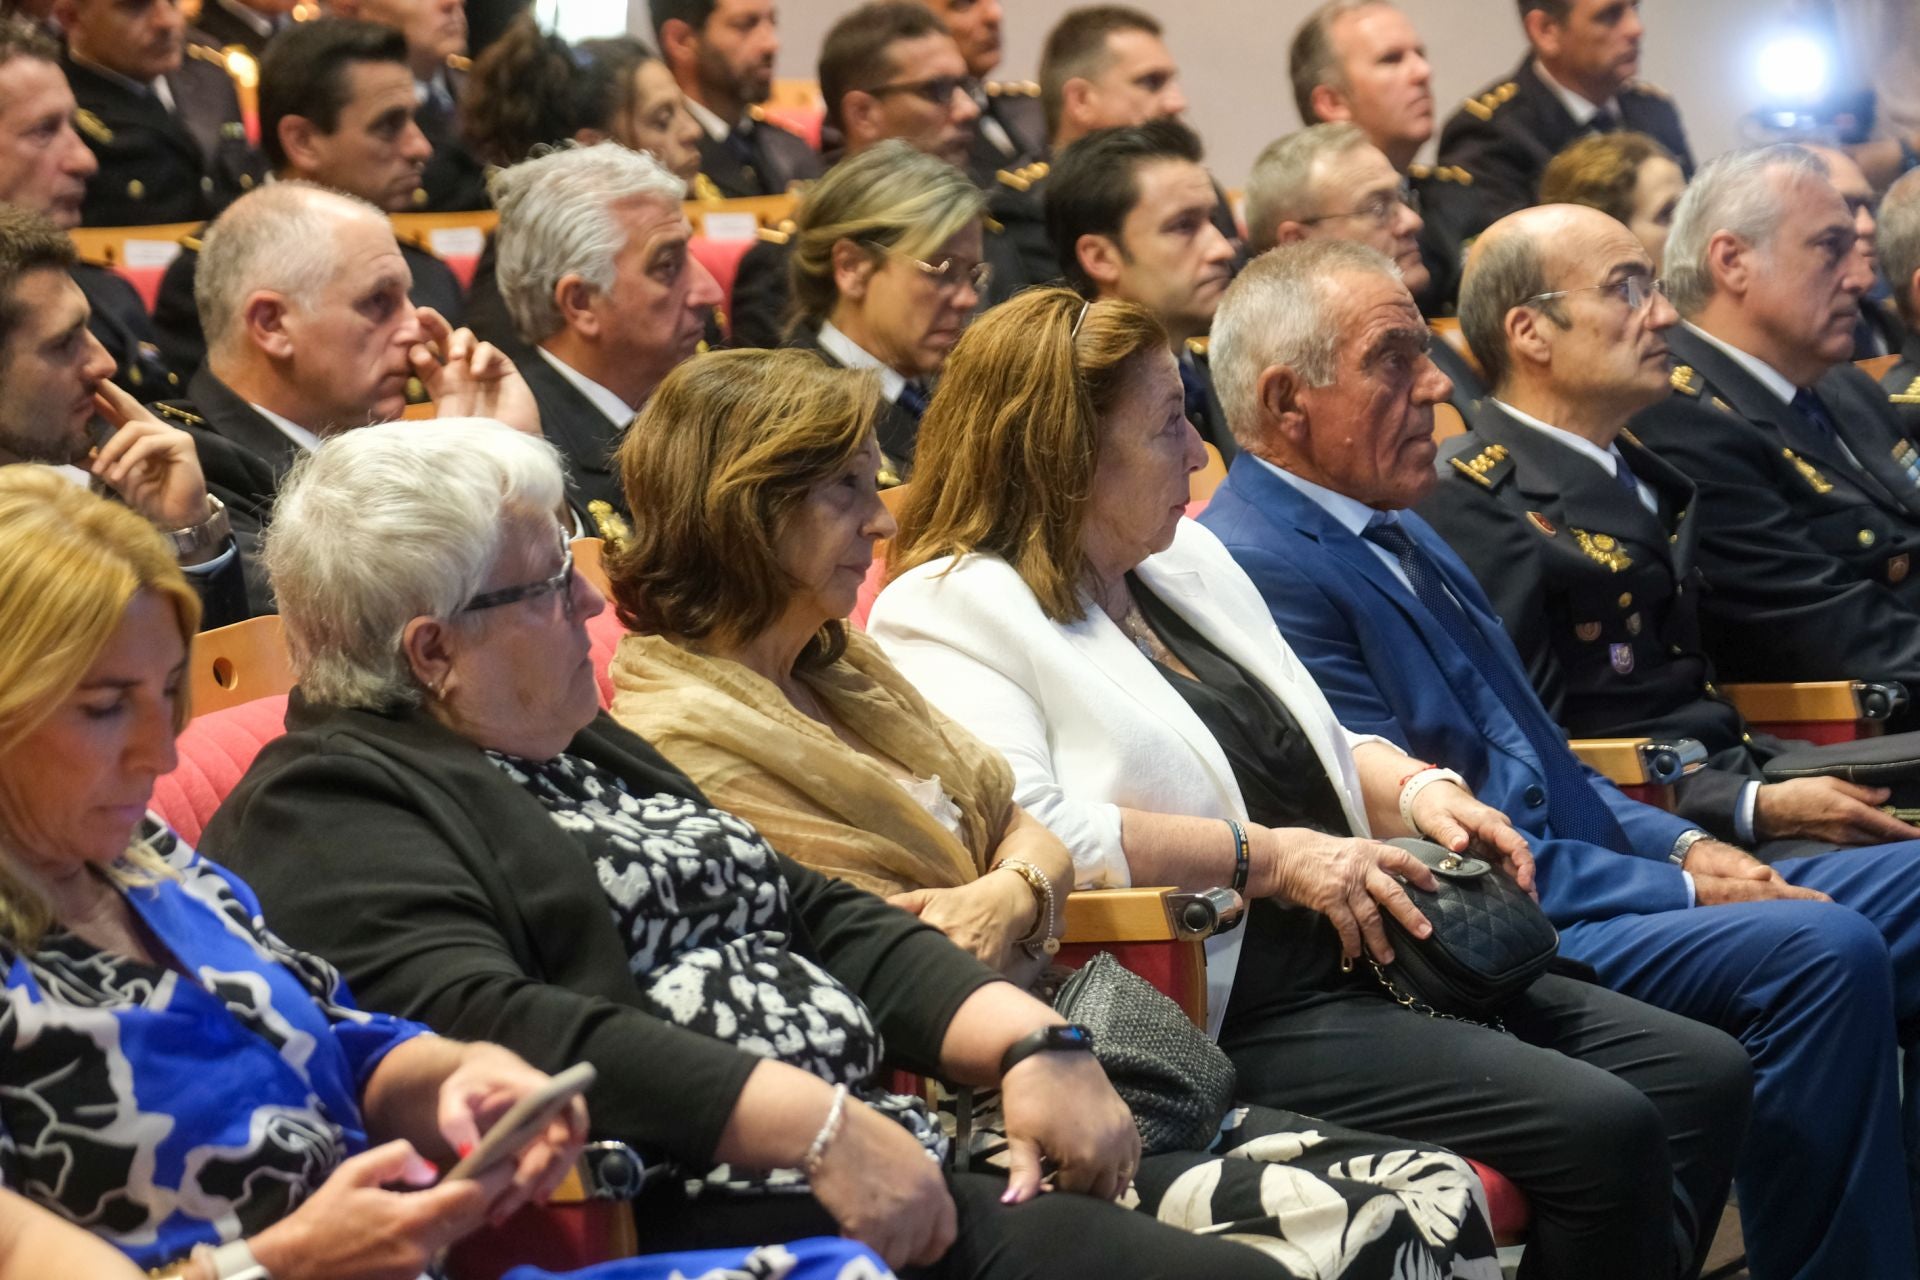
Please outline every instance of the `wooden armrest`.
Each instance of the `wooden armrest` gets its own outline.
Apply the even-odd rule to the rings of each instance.
[[[1066,899],[1064,945],[1090,945],[1151,942],[1197,942],[1211,935],[1220,919],[1233,917],[1245,908],[1231,890],[1220,888],[1199,894],[1166,887],[1075,891]]]
[[[1896,685],[1840,680],[1829,681],[1727,684],[1720,689],[1748,721],[1767,723],[1874,720],[1890,718],[1904,692]]]
[[[1705,762],[1707,754],[1703,745],[1696,739],[1602,738],[1598,739],[1574,739],[1569,744],[1581,761],[1620,787],[1671,785],[1676,779]]]

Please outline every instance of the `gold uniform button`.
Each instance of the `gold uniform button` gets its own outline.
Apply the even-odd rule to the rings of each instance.
[[[1876,539],[1875,535],[1870,529],[1861,529],[1858,534],[1858,542],[1863,547],[1870,547],[1875,544]]]
[[[203,176],[200,181],[200,186],[204,193],[212,194],[214,188],[214,183],[211,176]]]
[[[1623,609],[1631,608],[1633,601],[1633,596],[1629,593],[1622,593],[1618,599],[1618,606]]]
[[[146,191],[144,181],[137,179],[129,181],[127,188],[127,195],[134,199],[143,199]]]

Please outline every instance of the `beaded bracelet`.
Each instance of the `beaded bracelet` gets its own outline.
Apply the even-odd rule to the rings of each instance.
[[[1250,878],[1250,841],[1242,824],[1233,819],[1225,819],[1234,840],[1234,856],[1235,860],[1231,883],[1231,887],[1235,893],[1244,894]]]
[[[815,1178],[829,1146],[838,1133],[842,1123],[849,1089],[844,1085],[836,1085],[830,1107],[824,1122],[812,1141],[801,1161],[801,1168],[810,1181]]]
[[[1059,936],[1062,931],[1057,925],[1056,896],[1048,877],[1034,864],[1018,858],[1004,858],[993,868],[1013,871],[1026,881],[1036,900],[1036,921],[1033,930],[1020,944],[1032,958],[1039,959],[1056,954],[1060,947]]]

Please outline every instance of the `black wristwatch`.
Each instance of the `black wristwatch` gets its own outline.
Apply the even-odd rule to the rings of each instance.
[[[1076,1024],[1046,1026],[1021,1038],[1007,1049],[1000,1063],[1000,1072],[1002,1077],[1023,1060],[1038,1053],[1060,1051],[1093,1052],[1093,1034],[1087,1027]]]

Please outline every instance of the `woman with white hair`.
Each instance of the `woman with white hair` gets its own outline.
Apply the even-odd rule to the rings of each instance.
[[[496,1034],[540,1064],[595,1063],[600,1075],[589,1096],[598,1129],[673,1167],[635,1202],[643,1248],[686,1248],[840,1233],[933,1277],[1290,1274],[1279,1262],[1226,1241],[1199,1238],[1113,1205],[1139,1164],[1139,1136],[1078,1030],[907,913],[784,859],[747,823],[713,807],[684,775],[598,709],[586,626],[606,602],[574,568],[554,515],[563,482],[550,445],[485,423],[375,426],[325,443],[285,488],[266,552],[300,684],[289,705],[289,734],[266,747],[207,831],[208,845],[236,853],[291,936],[339,963],[372,1002],[408,1012],[447,1034]],[[921,1100],[888,1092],[876,1076],[883,1061],[1002,1090],[1012,1174],[941,1173],[946,1140]],[[1045,1158],[1056,1194],[1039,1195]]]

